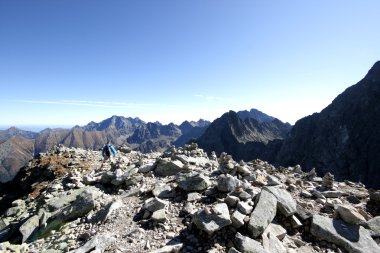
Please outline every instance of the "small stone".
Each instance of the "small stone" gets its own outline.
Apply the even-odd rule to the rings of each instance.
[[[246,215],[248,215],[252,212],[253,208],[254,207],[250,205],[246,202],[240,201],[237,205],[237,210],[238,210],[242,213]]]

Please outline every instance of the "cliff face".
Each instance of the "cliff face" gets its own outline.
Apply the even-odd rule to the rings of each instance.
[[[283,144],[277,156],[277,163],[285,166],[290,165],[299,164],[308,169],[316,166],[317,172],[324,173],[331,170],[338,179],[348,179],[365,183],[369,187],[380,187],[380,66],[380,62],[377,62],[363,79],[355,85],[351,86],[341,94],[327,107],[323,111],[304,118],[298,121],[292,129]]]

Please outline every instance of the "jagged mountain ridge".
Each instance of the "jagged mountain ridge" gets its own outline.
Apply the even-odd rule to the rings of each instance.
[[[274,120],[275,118],[264,113],[256,109],[252,109],[249,111],[246,110],[237,112],[237,113],[241,119],[252,118],[253,118],[259,122],[260,123],[266,122],[270,122]]]
[[[197,142],[201,148],[208,152],[214,151],[218,154],[225,152],[229,153],[236,159],[252,160],[257,158],[270,161],[273,161],[273,151],[279,146],[279,140],[283,140],[291,127],[289,124],[284,123],[279,120],[274,118],[270,121],[264,121],[260,122],[254,118],[246,117],[247,113],[245,113],[231,111],[224,114],[219,118],[212,122],[203,135],[197,139]],[[265,119],[269,119],[271,117],[266,115]],[[239,114],[244,114],[242,119]]]
[[[158,122],[152,123],[146,123],[138,118],[128,118],[120,116],[113,116],[98,123],[91,122],[84,126],[76,126],[70,129],[44,129],[39,133],[35,133],[12,128],[1,132],[8,139],[14,136],[22,136],[29,137],[32,141],[33,145],[33,149],[26,149],[28,152],[18,146],[10,146],[12,152],[7,151],[5,154],[16,154],[12,159],[6,155],[0,159],[3,161],[8,159],[2,168],[0,175],[0,181],[3,182],[12,178],[25,163],[41,152],[45,152],[58,144],[62,144],[69,147],[74,147],[95,150],[99,149],[109,140],[116,145],[128,145],[132,148],[143,152],[162,151],[168,148],[172,145],[183,144],[187,142],[191,139],[199,137],[203,133],[209,122],[202,120],[195,122],[189,122],[190,126],[182,131],[179,126],[172,124],[164,125]],[[23,154],[18,161],[16,156],[21,152]],[[11,165],[9,161],[13,161],[14,165]]]
[[[315,167],[322,173],[327,171],[331,171],[341,180],[346,179],[363,182],[370,187],[380,188],[380,73],[380,61],[375,63],[366,76],[356,84],[348,88],[342,93],[328,106],[320,112],[304,118],[296,122],[288,137],[284,142],[280,151],[277,157],[277,163],[284,165],[290,165],[299,164],[308,169]]]
[[[0,130],[0,140],[3,139],[8,139],[14,137],[20,137],[28,139],[33,139],[37,137],[38,133],[30,131],[26,131],[15,127],[11,127],[8,129],[4,130]]]

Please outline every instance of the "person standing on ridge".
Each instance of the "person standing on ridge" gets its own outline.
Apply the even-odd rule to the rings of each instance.
[[[103,162],[108,161],[106,160],[110,160],[112,163],[112,157],[116,155],[116,150],[112,144],[111,145],[110,141],[107,141],[107,143],[102,149],[102,155],[104,158]]]

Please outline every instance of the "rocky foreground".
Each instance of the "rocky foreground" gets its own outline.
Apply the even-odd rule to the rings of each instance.
[[[263,161],[235,162],[232,157],[224,153],[218,159],[214,153],[209,156],[193,143],[169,152],[144,154],[121,147],[113,162],[102,163],[100,152],[57,146],[51,152],[41,155],[29,163],[12,183],[7,185],[12,192],[5,190],[0,198],[4,212],[0,219],[0,252],[43,252],[47,253],[70,252],[80,253],[117,252],[256,252],[278,253],[347,252],[380,253],[380,192],[367,190],[363,184],[350,182],[335,182],[332,174],[317,176],[314,170],[304,173],[300,166],[279,169]]]

